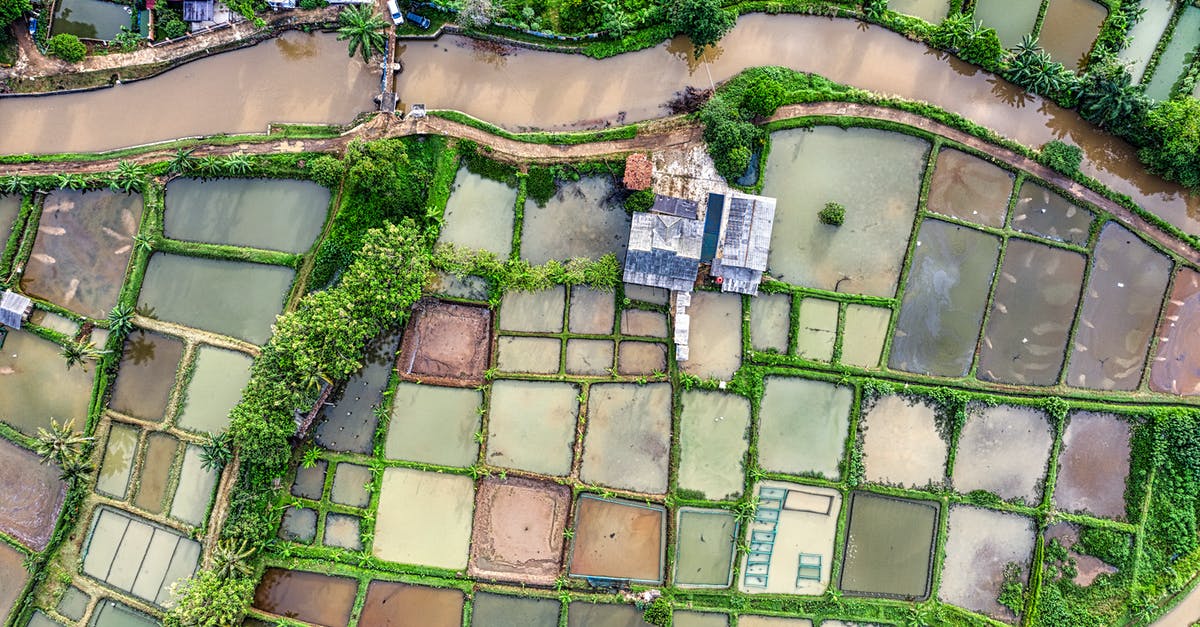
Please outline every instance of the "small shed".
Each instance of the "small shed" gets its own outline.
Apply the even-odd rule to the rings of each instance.
[[[214,0],[184,0],[183,5],[183,20],[186,22],[203,22],[213,20],[214,12]]]
[[[32,312],[34,303],[27,297],[7,290],[0,296],[0,324],[19,330]]]
[[[776,205],[775,198],[735,194],[725,196],[716,256],[712,262],[712,274],[716,276],[723,292],[734,292],[756,296],[762,273],[766,270]]]
[[[679,198],[661,195],[655,195],[651,211],[656,213],[694,220],[698,219],[698,205],[695,201]]]

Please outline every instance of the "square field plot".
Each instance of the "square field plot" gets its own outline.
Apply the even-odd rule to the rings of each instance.
[[[118,375],[109,405],[110,409],[145,420],[160,422],[164,417],[164,413],[176,380],[176,371],[184,350],[184,343],[176,338],[138,329],[129,334],[124,344]]]
[[[559,372],[562,342],[556,338],[501,336],[497,341],[497,368],[503,372],[542,374],[554,374]]]
[[[690,508],[680,508],[677,520],[676,549],[674,583],[683,587],[714,587],[723,588],[730,585],[732,574],[732,561],[735,554],[734,545],[737,534],[737,524],[732,513],[725,510]]]
[[[384,473],[380,494],[373,554],[380,559],[393,562],[459,570],[467,566],[475,496],[474,485],[469,477],[427,472],[403,468],[387,468]]]
[[[368,586],[365,600],[358,624],[373,627],[459,627],[462,622],[464,596],[461,591],[454,589],[445,589],[394,582],[372,581]]]
[[[511,251],[513,238],[514,212],[517,190],[504,183],[483,177],[470,171],[464,166],[458,170],[444,213],[444,223],[437,243],[449,243],[471,250],[485,250],[493,253],[500,259],[507,259]]]
[[[482,396],[480,392],[472,389],[441,387],[400,382],[395,392],[385,448],[386,458],[391,459],[455,466],[469,466],[477,460],[478,445],[474,434],[479,430]]]
[[[1054,506],[1067,511],[1080,511],[1107,518],[1124,519],[1126,508],[1124,496],[1129,469],[1131,432],[1129,424],[1114,415],[1082,412],[1071,416],[1063,436],[1062,450],[1059,455],[1059,470],[1054,492]]]
[[[951,506],[948,521],[948,536],[940,588],[938,596],[942,601],[989,615],[994,618],[1011,621],[1015,616],[997,601],[1003,581],[1003,572],[1007,563],[1018,563],[1021,568],[1022,584],[1028,571],[1035,540],[1033,520],[1019,516],[962,505]]]
[[[168,183],[165,198],[164,233],[168,238],[283,251],[298,254],[307,251],[320,233],[329,209],[331,195],[329,189],[312,181],[280,179],[233,179],[205,180],[177,178]]]
[[[560,601],[556,598],[542,598],[510,596],[477,591],[473,598],[471,622],[472,627],[558,627],[562,609]]]
[[[570,602],[568,613],[567,627],[650,627],[650,623],[645,622],[643,618],[643,611],[631,605],[623,605],[591,603],[582,601]]]
[[[541,208],[531,198],[526,201],[523,218],[520,256],[534,265],[540,265],[552,260],[564,260],[577,257],[597,259],[608,253],[614,253],[622,265],[628,244],[630,219],[618,197],[613,178],[608,176],[593,176],[570,182],[560,182],[558,192]]]
[[[958,492],[965,493],[975,490],[986,490],[1005,500],[1020,498],[1027,505],[1035,505],[1041,501],[1040,488],[1045,472],[1054,436],[1046,417],[1039,411],[1027,408],[1007,406],[995,406],[972,411],[961,431],[953,474],[953,485]]]
[[[1090,211],[1078,207],[1056,192],[1031,180],[1026,180],[1020,187],[1017,200],[1014,207],[1011,225],[1015,230],[1050,239],[1081,245],[1087,245],[1094,215]]]
[[[636,309],[627,309],[622,312],[620,322],[620,328],[622,336],[652,337],[659,338],[668,337],[668,323],[666,314],[660,312]]]
[[[331,576],[311,572],[293,571],[276,568],[267,568],[255,592],[253,606],[262,611],[322,626],[338,626],[348,624],[359,586],[357,580],[346,577]]]
[[[615,347],[614,342],[607,340],[579,339],[569,339],[567,343],[566,350],[565,369],[568,374],[588,376],[610,376],[613,368]]]
[[[473,387],[483,382],[485,372],[489,366],[492,326],[491,311],[485,307],[472,306],[427,299],[417,304],[405,332],[397,363],[399,373],[406,378],[441,384]]]
[[[931,211],[974,223],[997,228],[1004,227],[1010,197],[1013,191],[1014,177],[1012,173],[981,158],[953,149],[944,149],[939,152],[926,207]]]
[[[844,563],[839,587],[846,592],[920,600],[929,594],[931,567],[935,540],[937,535],[938,509],[937,502],[923,502],[888,497],[857,491],[852,496]]]
[[[947,446],[938,431],[935,408],[924,402],[914,402],[899,396],[889,396],[878,399],[864,411],[861,426],[866,481],[898,485],[911,488],[945,483]]]
[[[497,380],[492,385],[488,423],[487,450],[486,460],[489,464],[551,475],[565,476],[571,472],[577,428],[580,387],[569,383],[532,381]]]
[[[682,370],[701,378],[730,379],[741,364],[742,340],[742,310],[741,295],[736,293],[695,292],[692,296],[692,303],[688,310],[690,318],[690,355],[688,360],[681,363]]]
[[[797,337],[797,355],[803,358],[827,362],[832,360],[836,341],[839,311],[839,304],[833,301],[811,298],[805,298],[800,302],[799,309]]]
[[[218,433],[229,427],[229,414],[241,398],[243,389],[250,378],[250,370],[253,360],[250,356],[243,353],[206,346],[202,346],[197,350],[194,369],[180,413],[178,424],[180,428],[197,432]]]
[[[618,367],[618,373],[622,375],[646,375],[668,372],[668,350],[666,345],[662,343],[631,341],[624,341],[619,344]]]
[[[200,544],[177,533],[121,511],[104,507],[97,509],[85,547],[82,571],[89,576],[150,603],[161,605],[171,598],[170,589],[172,584],[191,576],[196,570],[201,552]]]
[[[1033,31],[1041,6],[1041,0],[978,0],[975,5],[974,20],[982,22],[984,27],[995,29],[1004,48],[1011,48],[1017,45],[1025,35]]]
[[[814,473],[833,479],[840,477],[840,464],[845,449],[853,392],[851,388],[813,380],[772,376],[766,378],[759,428],[759,461],[764,470],[795,474]]]
[[[754,350],[766,351],[770,350],[783,354],[787,354],[790,323],[790,312],[792,298],[790,294],[761,294],[751,303],[751,343]],[[836,314],[834,318],[836,328]]]
[[[845,365],[874,369],[879,367],[892,315],[892,310],[883,308],[851,303],[846,305],[840,362]]]
[[[680,436],[679,488],[701,492],[708,499],[722,500],[736,497],[742,493],[745,477],[745,456],[748,446],[751,407],[749,400],[742,396],[709,391],[683,391]]]
[[[588,398],[588,421],[580,476],[583,481],[632,491],[661,494],[668,488],[668,467],[670,452],[672,394],[670,384],[597,384],[590,388]]]
[[[505,331],[558,333],[562,331],[565,305],[565,287],[557,286],[546,290],[535,292],[513,291],[505,293],[502,300],[499,315],[499,328]]]
[[[73,421],[77,429],[82,428],[86,421],[95,373],[79,368],[65,369],[60,345],[37,336],[30,331],[10,330],[2,341],[0,353],[0,420],[28,436],[36,438],[39,428],[50,428],[52,417],[60,422]],[[54,394],[43,393],[49,382],[53,382]]]
[[[60,478],[60,470],[57,464],[46,464],[35,454],[14,444],[6,439],[0,437],[0,486],[5,487],[0,493],[0,530],[36,552],[45,549],[49,542],[66,496],[67,486]],[[136,446],[136,432],[133,436]]]
[[[609,291],[594,290],[583,286],[576,286],[571,289],[571,295],[568,330],[572,333],[579,334],[593,334],[608,335],[613,332],[615,317],[615,307],[614,294]]]
[[[482,481],[477,491],[477,495],[469,573],[478,579],[495,579],[540,585],[550,585],[560,573],[566,521],[570,509],[571,495],[569,487],[551,483],[515,478],[504,480],[489,478]]]
[[[742,556],[741,580],[737,583],[740,591],[753,593],[822,595],[831,581],[835,539],[842,500],[840,492],[832,489],[806,486],[775,481],[766,481],[759,484],[756,492],[758,499],[755,517],[748,528],[749,551]]]
[[[577,500],[575,530],[569,571],[572,576],[623,579],[656,583],[663,580],[665,529],[665,512],[661,506],[615,500],[603,500],[585,493]]]

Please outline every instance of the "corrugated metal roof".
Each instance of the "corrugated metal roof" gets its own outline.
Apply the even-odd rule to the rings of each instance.
[[[766,270],[775,208],[775,199],[758,196],[731,195],[726,202],[726,215],[721,239],[719,256],[724,266],[749,268],[760,271]]]
[[[703,225],[700,221],[652,213],[635,213],[631,220],[630,241],[625,263],[624,282],[682,291],[691,290],[698,270]]]
[[[183,5],[183,20],[187,22],[200,22],[212,20],[214,12],[213,0],[184,0]]]
[[[13,328],[20,329],[27,313],[32,306],[32,301],[28,298],[22,295],[6,290],[0,297],[0,323]]]
[[[694,220],[698,218],[698,204],[690,200],[674,197],[662,195],[655,195],[654,201],[651,211],[658,213]]]

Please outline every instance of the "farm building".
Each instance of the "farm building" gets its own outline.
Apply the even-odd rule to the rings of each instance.
[[[723,292],[734,292],[755,296],[763,274],[766,270],[776,205],[776,199],[766,197],[730,194],[724,196],[722,217],[717,242],[716,256],[712,260],[712,271]]]
[[[25,296],[9,291],[4,291],[0,298],[0,324],[13,328],[20,329],[23,323],[32,312],[32,301]]]
[[[624,280],[628,283],[664,288],[673,291],[691,291],[698,272],[703,234],[703,222],[696,219],[696,204],[688,201],[659,196],[656,200],[652,212],[637,212],[632,216],[629,246],[625,261]],[[659,213],[660,207],[665,212]]]

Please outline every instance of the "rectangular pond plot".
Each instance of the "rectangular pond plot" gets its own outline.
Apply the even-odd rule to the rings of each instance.
[[[694,292],[692,296],[692,305],[687,309],[690,316],[690,331],[689,335],[690,353],[688,360],[681,363],[681,369],[702,379],[711,378],[729,380],[741,365],[742,349],[742,308],[741,295],[736,293]]]
[[[22,201],[21,196],[8,196],[0,195],[0,258],[2,258],[10,236],[12,228],[19,213]]]
[[[570,487],[553,483],[517,478],[498,479],[486,478],[479,485],[477,493],[469,574],[478,579],[515,581],[522,584],[551,585],[561,571],[564,535],[571,503]]]
[[[1157,351],[1151,366],[1150,387],[1156,391],[1184,395],[1200,395],[1200,302],[1200,272],[1182,266],[1177,272],[1158,332]]]
[[[407,379],[465,387],[473,387],[484,383],[484,373],[489,366],[492,331],[492,310],[486,307],[459,304],[433,299],[422,299],[413,309],[413,314],[406,327],[396,364],[400,376]],[[384,342],[389,344],[394,351],[395,342],[385,337]],[[558,314],[561,325],[561,309]]]
[[[501,260],[509,259],[512,247],[514,223],[514,208],[518,191],[504,183],[487,178],[471,172],[464,165],[458,171],[445,208],[443,223],[437,243],[451,243],[462,248],[492,252]]]
[[[467,566],[475,498],[474,485],[469,477],[392,467],[385,469],[380,493],[373,552],[377,558],[393,562],[459,570]]]
[[[359,619],[358,625],[374,627],[459,627],[462,623],[464,593],[455,589],[447,589],[385,581],[373,581],[368,585],[366,597]]]
[[[1096,245],[1089,278],[1075,333],[1073,350],[1068,368],[1067,385],[1106,390],[1133,390],[1138,386],[1146,360],[1151,336],[1155,328],[1171,272],[1171,260],[1114,221],[1105,226]]]
[[[1169,24],[1175,8],[1175,3],[1170,0],[1142,0],[1138,7],[1146,11],[1141,18],[1129,31],[1130,44],[1117,53],[1118,58],[1128,66],[1134,83],[1141,83],[1144,73],[1161,37]]]
[[[434,271],[425,291],[430,294],[476,301],[488,301],[490,287],[488,279],[480,276],[471,275],[460,277],[441,271]]]
[[[141,467],[137,493],[133,501],[136,506],[149,512],[157,514],[162,513],[164,501],[179,445],[178,440],[166,433],[156,432],[150,434],[147,438],[144,457]]]
[[[844,453],[853,396],[852,389],[830,383],[805,379],[772,376],[766,378],[759,423],[759,462],[765,470],[794,474],[811,473],[835,480],[840,476],[840,464]]]
[[[1036,409],[1001,405],[990,407],[971,407],[965,426],[961,428],[952,478],[955,490],[961,493],[968,493],[975,490],[986,490],[1007,501],[1018,499],[1029,505],[1040,503],[1046,468],[1054,438],[1054,434],[1045,414]]]
[[[981,346],[977,375],[980,379],[1013,384],[1049,386],[1057,383],[1063,365],[1069,336],[1081,290],[1086,259],[1080,254],[1019,239],[1013,238],[1008,240]]]
[[[745,458],[748,447],[751,409],[749,400],[742,396],[711,391],[690,390],[682,392],[679,440],[680,444],[680,456],[678,474],[679,488],[701,492],[706,499],[722,500],[737,497],[744,488]]]
[[[1053,60],[1063,64],[1067,69],[1074,70],[1084,67],[1086,59],[1092,48],[1101,27],[1108,14],[1107,9],[1095,0],[1050,0],[1039,34],[1039,43]]]
[[[52,416],[61,423],[73,421],[78,430],[84,425],[92,392],[94,368],[66,368],[59,345],[39,337],[28,331],[10,330],[0,343],[0,419],[25,435],[36,437],[38,428],[49,428]]]
[[[846,305],[842,336],[842,350],[839,362],[845,365],[867,368],[879,368],[893,312],[891,309],[852,303]]]
[[[148,602],[161,605],[169,599],[171,584],[191,576],[198,566],[201,550],[200,544],[173,531],[153,524],[131,514],[105,507],[97,508],[85,546],[82,572],[87,575]]]
[[[112,423],[108,436],[99,470],[96,487],[96,491],[119,500],[125,499],[133,465],[138,449],[140,429],[134,426],[117,423]]]
[[[748,551],[741,558],[739,589],[744,592],[755,593],[821,595],[831,582],[835,539],[842,498],[837,490],[766,480],[756,487],[757,504],[755,518],[749,523],[746,537],[749,543]]]
[[[89,317],[104,318],[116,304],[133,248],[133,237],[137,234],[143,208],[141,196],[102,191],[83,192],[59,190],[51,193],[45,200],[34,246],[21,281],[22,290]]]
[[[673,627],[728,627],[729,623],[729,618],[726,614],[685,611],[674,611],[672,618],[672,623]]]
[[[110,409],[134,417],[155,422],[161,421],[176,380],[176,372],[184,351],[184,342],[177,338],[135,328],[127,337],[124,344],[117,377],[109,404]]]
[[[1171,34],[1171,38],[1159,59],[1152,76],[1143,79],[1142,83],[1145,87],[1145,95],[1156,100],[1165,100],[1170,97],[1172,89],[1189,63],[1193,52],[1200,41],[1200,7],[1190,6],[1184,9]]]
[[[193,179],[174,179],[167,185],[165,196],[164,233],[167,238],[301,253],[311,248],[325,221],[330,202],[329,189],[310,181],[271,179],[223,179],[208,181]]]
[[[0,542],[0,581],[4,582],[0,587],[0,616],[7,617],[24,590],[30,574],[24,565],[25,555],[5,542]]]
[[[974,223],[999,228],[1004,226],[1015,177],[1012,173],[979,157],[953,149],[944,149],[939,152],[927,202],[927,210]]]
[[[128,606],[109,600],[105,599],[98,602],[87,627],[156,627],[160,625],[159,621]]]
[[[570,556],[569,573],[573,576],[628,580],[650,583],[662,582],[665,547],[665,511],[661,506],[617,500],[604,500],[586,493],[578,498],[575,519],[575,532]]]
[[[610,335],[614,332],[615,310],[614,294],[610,291],[596,290],[582,286],[571,287],[568,328],[569,332],[575,334],[589,334]]]
[[[834,301],[812,298],[804,298],[799,305],[797,337],[797,355],[803,358],[828,362],[832,360],[836,342],[839,312],[840,305]]]
[[[158,253],[150,258],[139,300],[140,307],[152,317],[226,335],[260,345],[269,339],[275,316],[280,313],[294,278],[294,271],[290,268],[251,263],[188,257]]]
[[[732,574],[732,563],[735,553],[734,545],[737,534],[737,524],[732,513],[727,511],[692,508],[681,508],[678,513],[677,523],[674,583],[682,587],[709,587],[722,588],[730,586]]]
[[[922,601],[929,593],[934,542],[937,534],[938,506],[936,502],[921,502],[857,492],[852,495],[844,562],[840,582],[841,589],[849,593],[871,596],[877,595]]]
[[[790,294],[761,294],[751,302],[751,344],[755,350],[772,351],[782,354],[787,354],[790,325],[790,314],[792,298]]]
[[[625,212],[612,176],[588,176],[576,181],[561,182],[557,193],[542,208],[532,199],[526,200],[523,217],[520,257],[537,266],[551,260],[564,260],[577,257],[598,259],[605,254],[613,253],[623,265],[628,242],[631,217]]]
[[[496,367],[503,372],[539,374],[554,374],[559,373],[562,342],[556,338],[500,336],[497,340],[497,352]]]
[[[125,6],[99,0],[63,0],[56,10],[52,26],[51,35],[66,33],[89,39],[110,40],[120,33],[122,28],[129,28],[131,23],[131,14]]]
[[[323,448],[335,451],[369,454],[373,451],[374,438],[378,422],[376,410],[383,402],[382,396],[395,366],[395,356],[400,340],[400,332],[396,330],[385,333],[368,344],[363,367],[346,382],[339,398],[332,404],[322,405],[315,431],[315,441]]]
[[[479,412],[483,399],[481,392],[471,389],[400,383],[395,391],[385,447],[385,456],[390,459],[463,467],[472,465],[478,459],[479,445],[474,436],[480,429],[481,417]]]
[[[204,467],[201,447],[188,445],[184,454],[178,486],[172,501],[170,513],[171,517],[197,527],[202,526],[207,519],[209,507],[218,478],[218,473]]]
[[[60,470],[55,464],[43,464],[37,455],[19,447],[6,439],[0,437],[0,485],[5,486],[0,492],[0,529],[31,549],[39,551],[45,548],[49,541],[65,498],[66,486],[59,478]]]
[[[599,384],[591,386],[588,395],[588,417],[580,476],[583,481],[632,491],[660,494],[667,491],[671,433],[672,395],[671,385],[664,383],[644,384]],[[638,420],[630,420],[629,416],[637,416]]]
[[[1003,573],[1007,564],[1016,563],[1020,566],[1022,585],[1028,572],[1036,537],[1033,520],[1021,516],[964,505],[953,505],[948,514],[948,536],[938,598],[944,602],[985,614],[993,618],[1011,622],[1016,617],[997,600],[1003,581]]]
[[[325,575],[311,572],[285,570],[278,568],[267,568],[255,592],[253,604],[254,608],[268,613],[299,620],[324,627],[340,627],[348,624],[353,606],[358,592],[358,581],[350,578]]]
[[[1020,187],[1013,211],[1011,226],[1016,230],[1038,236],[1079,245],[1087,245],[1093,218],[1092,212],[1077,206],[1056,192],[1033,181],[1027,180]]]
[[[919,231],[889,358],[889,368],[915,373],[960,378],[970,370],[999,253],[999,239],[994,236],[940,221],[926,220]]]
[[[915,401],[898,395],[881,397],[872,403],[865,403],[860,426],[864,472],[866,481],[915,488],[945,483],[947,446],[938,429],[935,406],[923,401]]]
[[[492,383],[488,420],[487,449],[486,459],[489,464],[551,475],[565,476],[571,473],[578,418],[580,387],[572,383],[532,381],[498,380]]]
[[[619,345],[617,363],[618,373],[624,375],[648,375],[668,372],[668,351],[666,343],[649,342],[623,341]]]
[[[792,285],[887,297],[894,295],[910,232],[906,225],[911,224],[916,211],[929,143],[904,134],[861,128],[820,127],[775,132],[765,170],[763,195],[778,198],[772,239],[769,274]],[[819,222],[818,213],[829,202],[838,202],[846,207],[845,222],[837,228]]]
[[[623,336],[632,336],[662,338],[667,337],[669,332],[667,316],[663,313],[638,309],[627,309],[622,312],[620,320],[620,331]]]
[[[179,413],[178,426],[183,429],[201,433],[219,433],[229,427],[229,413],[241,399],[243,389],[250,379],[250,370],[253,360],[248,354],[202,345],[196,351],[194,370],[186,389],[186,394]]]
[[[1055,506],[1060,509],[1074,512],[1081,511],[1105,518],[1124,519],[1126,510],[1125,491],[1129,471],[1131,431],[1129,424],[1115,415],[1081,412],[1071,416],[1063,436],[1062,450],[1058,457],[1059,471],[1053,497]]]
[[[511,291],[504,294],[499,313],[499,329],[507,331],[560,333],[563,329],[566,288],[559,286],[555,286],[548,289],[535,292]]]
[[[592,603],[580,601],[570,602],[568,608],[567,627],[647,627],[651,626],[643,618],[643,611],[632,605],[623,605]]]
[[[1017,45],[1025,35],[1033,31],[1042,4],[1041,0],[977,0],[973,15],[974,22],[982,22],[984,27],[995,29],[1004,48],[1011,48]]]
[[[471,627],[558,627],[562,604],[556,598],[520,597],[503,595],[484,592],[477,592],[474,596],[472,604]]]

